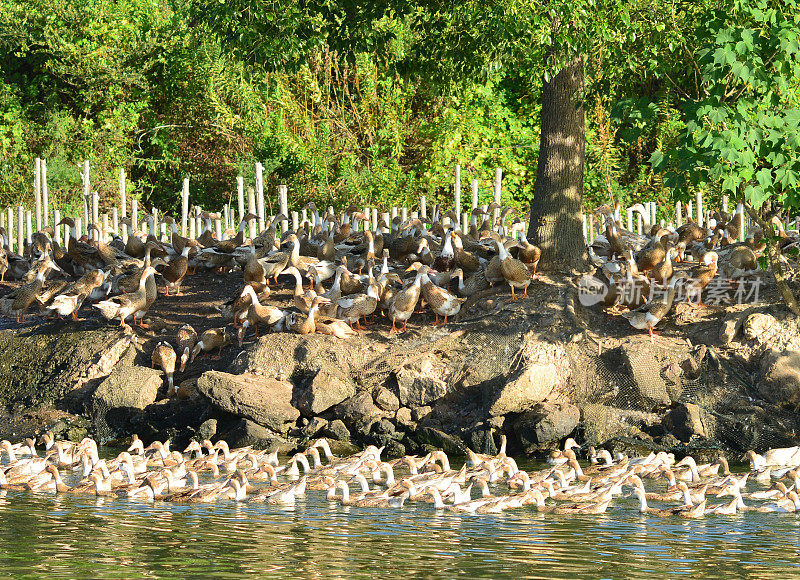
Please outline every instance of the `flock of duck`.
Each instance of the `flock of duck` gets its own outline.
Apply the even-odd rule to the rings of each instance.
[[[309,491],[326,492],[326,500],[348,506],[398,508],[409,502],[432,503],[434,509],[465,513],[495,513],[529,506],[539,512],[569,515],[604,514],[616,496],[637,497],[642,514],[694,518],[710,515],[730,515],[745,511],[786,513],[800,511],[800,447],[772,449],[763,455],[747,452],[752,470],[732,475],[724,456],[710,464],[699,465],[690,455],[677,462],[673,455],[663,452],[632,458],[589,448],[589,465],[581,466],[576,456],[577,442],[568,438],[563,450],[552,453],[544,470],[523,471],[505,452],[505,437],[498,455],[469,453],[461,469],[452,469],[447,455],[439,449],[424,456],[406,456],[390,462],[381,460],[382,448],[371,446],[349,457],[335,457],[326,439],[319,439],[281,465],[277,452],[269,453],[249,447],[230,449],[224,440],[193,442],[182,452],[170,449],[169,442],[156,441],[147,447],[135,435],[129,448],[112,459],[100,459],[96,442],[88,437],[80,442],[56,441],[49,431],[40,438],[44,448],[42,457],[33,439],[12,445],[8,440],[0,441],[0,450],[5,460],[0,471],[0,489],[90,495],[185,503],[205,503],[228,500],[291,506]],[[758,490],[746,491],[748,480],[761,484]],[[733,498],[709,502],[707,498]],[[652,507],[648,502],[658,502],[661,507]]]
[[[49,318],[77,317],[84,303],[91,303],[106,319],[145,326],[144,317],[158,296],[157,275],[163,280],[163,293],[180,296],[184,278],[198,271],[230,271],[237,267],[243,274],[242,284],[219,308],[235,325],[209,329],[199,337],[192,328],[177,337],[178,348],[193,359],[196,347],[207,353],[263,329],[304,334],[319,332],[342,338],[350,337],[379,310],[392,321],[391,333],[406,330],[411,316],[429,309],[435,316],[434,324],[444,323],[459,312],[466,299],[496,284],[510,284],[513,299],[520,290],[525,297],[542,252],[526,240],[524,224],[518,219],[507,225],[511,209],[492,204],[487,210],[473,209],[469,231],[460,230],[453,210],[442,212],[436,207],[430,220],[394,218],[390,223],[371,224],[375,229],[363,228],[367,217],[352,206],[339,215],[321,215],[311,202],[311,220],[278,238],[277,226],[286,217],[278,214],[256,238],[246,238],[247,225],[256,216],[245,214],[236,232],[229,231],[218,241],[213,230],[217,214],[203,213],[205,228],[196,240],[180,236],[174,219],[167,215],[160,224],[146,214],[147,232],[134,230],[128,217],[121,222],[127,230],[127,242],[117,234],[90,224],[85,235],[78,237],[73,219],[65,218],[57,226],[67,225],[71,231],[64,248],[56,242],[53,228],[47,227],[33,235],[22,256],[9,252],[5,230],[0,229],[0,277],[21,280],[23,284],[0,299],[0,311],[23,323],[27,311],[34,305]],[[269,304],[271,289],[282,275],[295,282],[292,303]],[[173,359],[164,343],[158,358]],[[152,233],[162,231],[161,223],[166,224],[167,236]],[[500,210],[500,217],[493,221],[493,211]]]
[[[654,327],[667,315],[675,302],[684,300],[696,306],[704,306],[702,296],[712,283],[716,284],[715,296],[733,301],[737,291],[741,297],[752,296],[752,288],[746,289],[744,285],[757,279],[760,273],[758,260],[767,248],[759,226],[751,227],[744,242],[737,241],[744,225],[741,203],[735,213],[715,212],[704,228],[691,220],[674,230],[646,223],[650,213],[640,204],[631,208],[645,217],[644,229],[649,235],[639,235],[622,228],[614,216],[619,214],[605,204],[594,211],[602,218],[603,235],[599,235],[589,247],[594,263],[598,266],[596,274],[608,290],[599,303],[610,313],[621,312],[634,328],[648,331],[652,340]],[[781,251],[796,247],[800,239],[796,232],[787,233],[781,220],[775,216],[772,221],[778,233]],[[683,263],[689,260],[688,269]]]

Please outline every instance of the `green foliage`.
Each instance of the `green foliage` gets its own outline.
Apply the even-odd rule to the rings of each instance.
[[[800,69],[800,6],[793,0],[774,2],[736,0],[732,12],[713,11],[698,29],[698,61],[701,67],[702,89],[701,97],[684,102],[686,125],[677,147],[654,152],[652,159],[653,166],[665,172],[666,183],[685,199],[691,186],[707,187],[719,183],[722,191],[742,196],[756,209],[769,199],[794,207],[800,206],[800,111],[798,104]]]

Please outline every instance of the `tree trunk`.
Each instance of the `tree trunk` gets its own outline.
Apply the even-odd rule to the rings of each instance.
[[[537,175],[531,210],[528,238],[542,249],[540,268],[554,270],[584,269],[586,263],[585,242],[582,231],[581,209],[584,171],[585,137],[585,118],[583,105],[584,69],[583,56],[578,56],[571,61],[553,78],[544,84],[541,100],[541,133]]]

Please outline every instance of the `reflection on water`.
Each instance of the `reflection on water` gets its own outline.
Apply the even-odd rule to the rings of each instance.
[[[207,575],[238,577],[244,574],[316,577],[371,577],[377,566],[393,576],[484,577],[640,577],[687,576],[716,577],[747,576],[777,578],[800,572],[797,543],[798,521],[797,515],[748,513],[735,516],[709,516],[699,521],[639,516],[633,499],[617,499],[603,516],[540,515],[532,509],[511,510],[500,515],[466,515],[438,512],[428,503],[407,504],[400,510],[343,507],[326,501],[322,492],[310,492],[291,509],[227,501],[209,505],[176,505],[106,498],[9,492],[0,501],[0,575],[50,574],[56,577],[108,577]]]

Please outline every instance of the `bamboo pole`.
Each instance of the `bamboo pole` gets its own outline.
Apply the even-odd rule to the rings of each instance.
[[[237,204],[239,219],[239,223],[244,219],[245,211],[244,181],[243,176],[237,176]]]
[[[223,231],[225,232],[231,227],[230,216],[230,209],[228,204],[223,205]]]
[[[472,193],[471,202],[471,206],[472,210],[478,209],[479,199],[479,179],[473,179],[471,183],[471,195]]]
[[[26,210],[25,214],[26,228],[26,241],[29,246],[32,242],[33,226],[33,218],[31,210]]]
[[[371,213],[372,219],[371,224],[372,222],[373,226],[374,231],[378,232],[379,230],[378,212],[377,208],[372,208]]]
[[[682,205],[680,201],[677,201],[675,211],[676,221],[676,225],[679,229],[683,224]]]
[[[301,224],[305,224],[308,220],[308,212],[306,207],[303,207],[301,211]]]
[[[655,202],[650,202],[650,223],[653,225],[657,223],[657,219],[656,204]]]
[[[689,201],[686,205],[686,215],[687,221],[694,216],[693,211],[693,202]]]
[[[591,212],[588,217],[589,221],[589,241],[590,243],[594,241],[595,234],[594,227],[594,216]]]
[[[6,209],[7,223],[7,233],[9,245],[9,252],[15,252],[14,223],[14,215],[13,208],[9,207]]]
[[[119,214],[117,206],[112,207],[112,230],[114,234],[119,235]]]
[[[124,168],[120,168],[119,175],[119,185],[118,183],[120,202],[120,210],[122,219],[127,218],[127,206],[126,183],[126,173]],[[123,227],[121,233],[122,239],[124,243],[127,243],[128,235],[127,227]]]
[[[702,227],[704,223],[703,218],[704,218],[703,207],[703,198],[702,191],[697,191],[696,196],[696,202],[697,206],[696,208],[697,222],[700,227]]]
[[[495,168],[494,183],[493,182],[494,190],[494,202],[501,205],[502,193],[502,168]],[[498,208],[494,210],[493,221],[493,225],[498,220],[500,213],[500,209]]]
[[[638,212],[637,213],[637,234],[641,235],[642,233],[643,221],[642,214]]]
[[[427,200],[425,195],[421,195],[420,198],[420,214],[423,218],[427,218]]]
[[[181,236],[186,237],[188,228],[189,197],[190,193],[189,186],[189,178],[184,178],[183,183],[181,201]]]
[[[62,241],[62,232],[63,226],[57,225],[61,220],[61,215],[59,210],[55,208],[54,213],[55,239],[56,242],[60,245]]]
[[[25,238],[24,233],[24,225],[25,212],[24,208],[21,204],[18,208],[17,235],[17,240],[18,252],[20,255],[24,255],[24,242]]]
[[[288,185],[279,185],[278,192],[279,193],[280,211],[285,217],[288,217]],[[282,235],[286,233],[288,229],[288,219],[281,220]]]
[[[218,217],[214,219],[215,232],[217,241],[218,240],[222,240],[222,227],[221,218]],[[220,214],[215,214],[218,215]]]
[[[248,212],[256,216],[256,202],[255,191],[253,187],[248,187],[247,191],[248,205]],[[257,223],[257,219],[251,219],[249,223],[249,227],[251,239],[255,238],[258,234]]]
[[[83,166],[83,172],[81,172],[83,187],[83,220],[88,226],[89,216],[89,209],[88,204],[91,197],[90,182],[90,176],[89,172],[90,168],[89,161],[85,159]]]
[[[42,184],[41,173],[42,159],[37,157],[35,160],[34,185],[36,227],[37,231],[41,231],[42,227],[42,202],[41,191]]]
[[[589,236],[588,235],[587,218],[586,214],[582,214],[582,229],[584,240],[588,243]]]
[[[365,216],[363,232],[368,230],[371,229],[371,212],[368,206],[365,206],[363,212]]]
[[[258,219],[258,232],[263,231],[265,227],[264,186],[263,179],[263,165],[259,162],[257,162],[255,167],[257,211]]]
[[[462,213],[461,222],[461,230],[465,232],[468,231],[469,221],[469,215],[465,212],[466,213]]]
[[[633,231],[633,217],[634,211],[632,208],[628,208],[627,211],[627,227],[628,231]]]
[[[131,227],[134,232],[138,230],[138,200],[135,198],[131,200]]]
[[[108,213],[102,213],[102,227],[100,236],[101,240],[105,243],[107,242],[107,238],[106,238],[109,227],[109,218]]]
[[[739,204],[737,207],[737,211],[741,216],[740,220],[741,226],[739,234],[739,241],[744,243],[745,239],[745,229],[746,224],[745,219],[747,217],[745,214],[743,204]]]
[[[721,208],[723,212],[728,213],[729,203],[729,197],[727,194],[722,196],[722,208]]]
[[[292,227],[293,231],[297,232],[299,228],[299,215],[297,211],[292,211],[291,213]]]
[[[45,227],[49,225],[49,195],[47,181],[47,170],[46,161],[43,159],[41,163],[41,180],[43,213],[43,226]]]
[[[398,210],[397,206],[392,206],[391,210],[390,211],[391,219],[394,219],[398,214]]]
[[[382,220],[391,230],[391,217],[389,212],[384,212],[381,214]]]
[[[454,195],[455,207],[456,223],[460,223],[461,209],[461,168],[459,164],[456,163],[454,173]]]
[[[99,220],[99,194],[96,190],[92,194],[92,223],[98,226]]]

